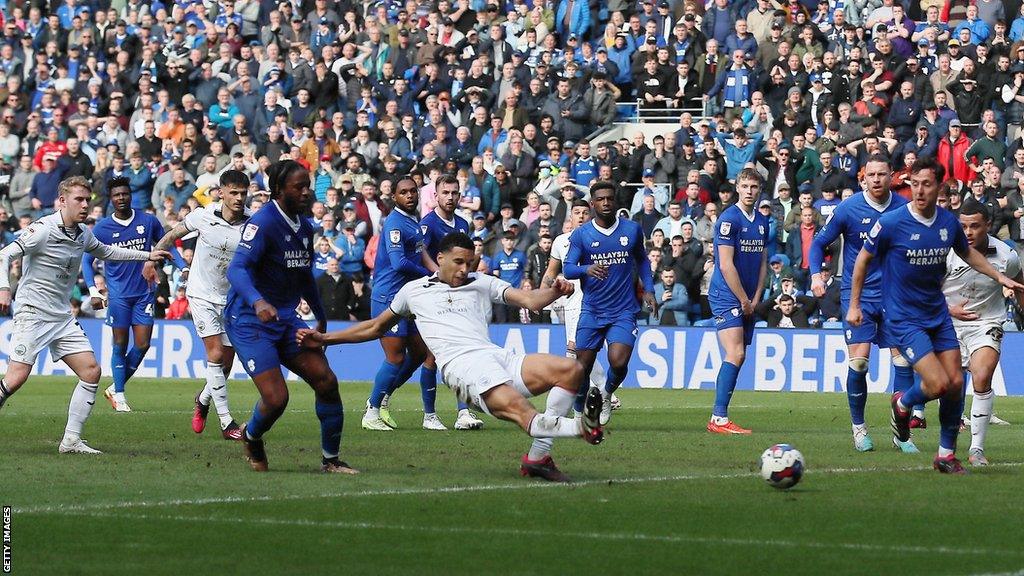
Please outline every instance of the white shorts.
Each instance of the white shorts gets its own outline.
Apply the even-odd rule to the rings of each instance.
[[[225,305],[212,302],[198,298],[189,298],[189,309],[198,335],[202,338],[220,335],[222,344],[226,346],[231,346],[225,331],[223,317],[223,313]]]
[[[526,357],[504,349],[495,348],[465,353],[448,362],[442,369],[442,379],[460,400],[486,413],[490,414],[481,396],[489,390],[503,384],[510,384],[525,397],[532,397],[522,378],[522,365]]]
[[[55,320],[43,319],[30,307],[22,306],[13,318],[14,330],[10,341],[9,359],[23,364],[34,365],[39,354],[48,347],[53,361],[57,361],[68,355],[84,352],[93,352],[91,344],[77,319],[70,315],[65,319]]]
[[[982,323],[968,325],[962,324],[955,327],[955,329],[960,346],[962,365],[965,369],[969,367],[971,356],[977,351],[986,347],[994,349],[998,355],[1001,351],[1001,343],[1004,333],[1001,323]]]

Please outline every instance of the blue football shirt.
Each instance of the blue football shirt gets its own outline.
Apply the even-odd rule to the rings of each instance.
[[[374,266],[372,299],[379,302],[389,303],[397,292],[409,281],[431,274],[422,264],[421,253],[424,249],[424,237],[418,219],[396,207],[385,219],[381,229],[379,243]]]
[[[163,226],[155,216],[140,210],[133,210],[133,215],[127,222],[117,220],[112,216],[101,219],[93,228],[93,233],[98,240],[104,244],[143,251],[151,251],[164,234]],[[155,292],[156,286],[152,286],[142,277],[143,261],[105,261],[103,269],[109,295],[113,298],[132,298]],[[86,252],[83,258],[83,276],[87,285],[91,287],[95,286],[93,267],[94,257]]]
[[[709,288],[709,299],[718,304],[731,307],[737,307],[741,304],[726,282],[719,265],[721,258],[719,248],[724,245],[734,247],[733,262],[737,271],[744,291],[748,299],[753,300],[759,282],[769,234],[769,222],[767,217],[755,211],[750,217],[735,204],[723,211],[716,224],[713,243],[714,249],[715,264]]]
[[[613,227],[606,229],[600,228],[595,221],[591,221],[573,231],[569,238],[569,248],[563,264],[565,279],[580,280],[583,294],[582,312],[600,318],[613,318],[637,313],[640,309],[640,303],[637,297],[636,282],[638,276],[646,291],[653,292],[653,279],[646,253],[642,228],[637,222],[619,218]],[[601,281],[586,274],[587,268],[593,264],[602,264],[608,266],[608,277]]]
[[[445,221],[434,211],[430,211],[420,222],[420,228],[423,235],[425,249],[432,260],[436,262],[441,240],[446,236],[454,232],[461,232],[469,235],[470,225],[466,220],[458,215],[454,215],[452,221]]]

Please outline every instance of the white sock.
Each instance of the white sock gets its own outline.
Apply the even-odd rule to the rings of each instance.
[[[596,387],[604,393],[604,388],[607,381],[607,373],[603,366],[599,361],[595,360],[590,376],[590,384]]]
[[[729,417],[721,417],[712,415],[711,422],[717,425],[724,425],[729,423]]]
[[[550,417],[557,417],[565,415],[571,408],[575,398],[575,393],[556,386],[548,392],[546,407],[544,414]],[[552,447],[553,441],[551,438],[535,438],[528,453],[528,458],[533,461],[540,460],[549,454]]]
[[[366,411],[365,418],[371,420],[380,418],[379,408],[368,407]]]
[[[212,400],[212,394],[210,391],[210,386],[208,381],[204,386],[198,397],[199,403],[203,406],[209,406]]]
[[[580,436],[579,426],[575,420],[570,418],[564,417],[552,416],[545,414],[537,414],[534,418],[529,427],[529,436],[536,438],[576,437]]]
[[[220,363],[208,363],[207,366],[206,386],[204,392],[208,389],[219,418],[222,430],[226,428],[233,420],[230,413],[228,405],[226,378]]]
[[[115,401],[119,403],[125,403],[125,397],[123,392],[115,392],[113,395]]]
[[[938,455],[941,459],[949,456],[955,454],[955,450],[941,447],[938,448]]]
[[[867,433],[867,428],[866,424],[852,424],[852,430],[855,435],[859,433]]]
[[[923,419],[925,418],[925,415],[924,410],[920,409],[914,409],[912,415],[912,417],[917,417]],[[903,406],[901,401],[899,405]]]
[[[990,390],[982,393],[975,392],[970,411],[971,417],[971,450],[975,449],[984,450],[984,444],[987,431],[993,410],[994,396],[994,391]]]
[[[68,419],[65,431],[65,439],[73,440],[80,438],[85,422],[88,418],[95,403],[95,398],[98,388],[98,383],[88,383],[80,380],[73,391],[69,405],[68,414]]]
[[[463,409],[459,410],[458,415],[459,419],[460,418],[464,416],[468,416],[470,412],[468,408],[467,409]]]

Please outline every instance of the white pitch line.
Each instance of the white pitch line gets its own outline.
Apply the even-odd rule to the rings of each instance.
[[[706,405],[678,406],[624,406],[615,412],[643,411],[678,412],[694,410],[711,410],[711,404]],[[67,410],[55,412],[47,411],[34,411],[21,413],[16,409],[5,407],[4,412],[5,416],[56,416],[67,417]],[[132,414],[153,415],[192,415],[192,408],[190,407],[179,410],[146,410],[133,407]],[[730,409],[748,409],[793,411],[793,406],[740,405],[730,405]],[[422,408],[389,408],[391,413],[422,413]],[[363,407],[344,409],[345,414],[361,414],[365,411]],[[316,413],[311,409],[294,409],[288,408],[285,413]],[[110,415],[115,415],[119,418],[126,417],[111,410]],[[821,409],[819,407],[807,407],[808,411]]]
[[[1024,551],[1020,550],[938,547],[852,543],[838,543],[768,539],[760,539],[647,534],[643,533],[615,533],[531,530],[510,528],[462,527],[446,527],[358,522],[321,521],[303,519],[241,518],[206,516],[119,514],[99,512],[80,514],[89,517],[152,521],[176,521],[192,523],[220,522],[233,524],[286,526],[359,530],[406,531],[455,534],[487,534],[520,537],[557,538],[569,537],[593,541],[611,540],[679,544],[698,544],[744,546],[761,548],[768,547],[800,548],[855,551],[905,555],[906,553],[980,556],[1024,556]]]
[[[756,472],[738,473],[711,475],[686,475],[610,478],[577,481],[567,484],[530,482],[525,481],[514,484],[503,484],[384,489],[347,492],[332,492],[316,494],[295,494],[251,496],[233,496],[145,501],[128,501],[71,505],[55,505],[19,507],[12,510],[16,514],[67,514],[99,510],[149,508],[241,503],[389,496],[453,494],[494,491],[571,489],[586,486],[715,480],[760,477]],[[931,470],[929,465],[901,468],[871,467],[859,468],[834,468],[809,471],[809,475],[870,473],[875,472],[894,472],[898,473]],[[1024,462],[1000,462],[989,466],[994,467],[1024,467]]]

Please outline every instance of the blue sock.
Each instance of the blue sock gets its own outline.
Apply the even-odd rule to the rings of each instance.
[[[864,415],[867,397],[866,398],[867,388],[867,373],[855,370],[850,368],[848,372],[847,383],[847,393],[852,423],[855,425],[863,425],[865,421]]]
[[[960,426],[962,411],[962,402],[959,396],[951,397],[948,395],[939,399],[940,438],[939,443],[940,447],[955,451]]]
[[[250,419],[246,425],[246,434],[253,439],[259,439],[272,427],[278,416],[266,415],[262,415],[260,409],[261,401],[257,400]]]
[[[127,352],[125,365],[126,375],[126,380],[131,378],[139,368],[145,357],[149,349],[148,345],[147,347],[143,348],[134,347]]]
[[[392,395],[399,388],[406,383],[420,365],[419,363],[414,363],[407,354],[406,355],[388,391],[388,395]]]
[[[574,410],[578,413],[582,413],[584,409],[586,397],[589,392],[590,384],[589,375],[584,375],[582,381],[578,383],[577,393],[573,405]]]
[[[624,380],[628,374],[628,367],[624,366],[620,368],[610,367],[608,371],[607,379],[604,388],[605,393],[608,394],[614,393]]]
[[[740,369],[736,365],[726,361],[722,363],[719,373],[716,380],[716,394],[713,415],[719,417],[728,417],[728,407],[736,385]]]
[[[919,405],[923,408],[923,404],[927,402],[929,399],[924,392],[920,382],[915,382],[904,394],[901,399],[902,405],[906,407],[915,407]]]
[[[909,366],[894,366],[893,392],[904,392],[913,386],[915,380],[913,368]]]
[[[336,458],[339,454],[344,418],[343,406],[341,402],[330,404],[317,401],[315,405],[315,411],[321,425],[321,433],[322,453],[324,458]]]
[[[394,380],[401,366],[385,361],[381,365],[375,377],[374,384],[369,400],[371,407],[379,408],[383,398],[389,391]]]
[[[115,392],[123,393],[125,389],[125,385],[127,380],[126,361],[126,350],[124,345],[113,344],[112,353],[111,366],[113,378],[113,383]]]
[[[420,377],[421,395],[425,413],[429,414],[435,412],[435,404],[437,389],[437,373],[436,368],[432,369],[423,366],[420,371]]]
[[[469,409],[469,405],[461,401],[457,401],[457,409],[460,411]]]

